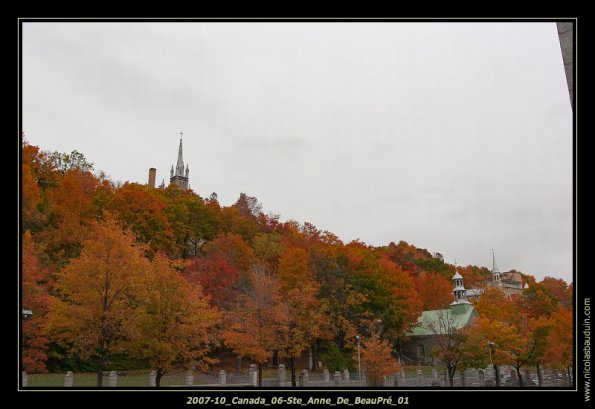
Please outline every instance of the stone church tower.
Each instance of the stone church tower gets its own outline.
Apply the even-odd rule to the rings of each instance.
[[[181,137],[180,140],[178,155],[175,171],[173,165],[170,171],[170,184],[177,184],[180,188],[185,190],[188,189],[189,183],[189,168],[187,164],[184,170],[183,154],[182,141]]]

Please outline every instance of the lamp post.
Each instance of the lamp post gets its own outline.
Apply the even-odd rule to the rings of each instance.
[[[490,362],[494,370],[495,377],[496,383],[496,387],[500,387],[500,382],[498,370],[498,367],[493,363],[492,356],[494,348],[494,343],[488,340],[487,344],[488,344],[489,355],[490,357]]]
[[[359,385],[361,388],[362,381],[361,366],[360,347],[360,335],[356,336],[358,353],[358,367],[359,381]]]
[[[378,334],[380,338],[382,331],[383,328],[382,327],[383,321],[381,319],[377,319],[376,322],[376,323],[378,327]]]

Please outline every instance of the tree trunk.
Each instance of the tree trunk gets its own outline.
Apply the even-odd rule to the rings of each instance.
[[[103,357],[101,357],[98,362],[97,379],[97,387],[102,387],[103,376],[103,372],[105,367],[105,358]]]
[[[258,363],[258,386],[259,388],[262,387],[262,364],[260,363]]]
[[[291,371],[291,375],[292,387],[295,388],[296,386],[296,378],[295,363],[295,359],[296,358],[292,357],[289,359],[289,363]]]
[[[542,382],[542,377],[541,368],[539,364],[537,364],[536,367],[537,374],[538,380],[538,386],[541,387],[543,386]]]
[[[520,366],[514,366],[515,369],[517,374],[519,383],[519,387],[523,387],[523,380],[522,375],[520,370]]]
[[[456,370],[456,366],[452,366],[449,364],[447,364],[447,369],[449,380],[450,387],[454,387],[454,377]]]
[[[500,380],[498,366],[495,364],[493,364],[494,371],[495,377],[496,387],[500,387]]]
[[[156,377],[155,382],[157,388],[161,387],[160,386],[160,382],[162,377],[164,373],[163,373],[162,369],[157,369],[156,373]]]
[[[315,338],[312,346],[313,358],[314,369],[317,370],[318,368],[318,356],[317,339]]]

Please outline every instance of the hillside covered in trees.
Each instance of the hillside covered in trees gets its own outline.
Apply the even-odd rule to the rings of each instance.
[[[153,368],[159,377],[179,367],[214,365],[223,350],[259,364],[266,363],[274,350],[295,374],[295,361],[308,348],[331,370],[354,366],[355,336],[361,335],[370,367],[375,365],[373,357],[391,360],[422,310],[446,308],[452,300],[451,278],[455,272],[453,265],[444,262],[441,256],[402,241],[375,247],[356,240],[345,244],[338,237],[307,222],[281,221],[278,216],[264,213],[256,198],[243,193],[230,207],[220,204],[214,194],[208,199],[173,185],[161,190],[130,182],[118,186],[99,172],[79,153],[64,154],[47,152],[22,141],[22,306],[34,314],[23,321],[22,370],[32,373],[78,370],[97,371],[100,385],[103,370],[111,368]],[[469,363],[485,364],[487,349],[477,346],[487,338],[508,337],[497,342],[514,344],[518,354],[499,352],[498,362],[566,367],[572,364],[572,286],[559,279],[547,277],[538,283],[532,276],[522,275],[528,287],[519,298],[485,297],[476,305],[481,317],[466,335],[466,346],[456,352]],[[458,267],[468,286],[479,286],[490,277],[490,270],[480,266]],[[381,321],[382,332],[375,327]]]

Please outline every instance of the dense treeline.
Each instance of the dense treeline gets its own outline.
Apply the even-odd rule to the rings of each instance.
[[[75,150],[72,154],[48,153],[23,141],[22,154],[22,304],[34,314],[23,321],[23,369],[30,372],[94,369],[100,385],[103,370],[116,365],[152,367],[159,377],[175,368],[193,366],[205,367],[214,362],[223,348],[260,365],[266,362],[275,350],[291,369],[294,383],[296,358],[311,347],[315,362],[322,361],[331,370],[354,366],[355,337],[359,334],[368,353],[363,355],[372,380],[375,367],[395,369],[388,363],[422,310],[444,308],[451,302],[453,266],[443,261],[442,257],[402,241],[375,248],[357,240],[346,244],[329,231],[321,231],[309,223],[281,222],[278,216],[264,214],[258,200],[243,193],[232,206],[222,206],[214,193],[206,200],[189,190],[185,192],[174,186],[156,190],[134,182],[116,186]],[[529,286],[518,300],[505,299],[477,305],[482,317],[467,338],[480,342],[501,324],[519,334],[515,341],[520,347],[515,355],[504,356],[502,351],[494,359],[520,366],[529,364],[570,365],[572,348],[570,342],[572,288],[562,280],[547,278],[538,283],[532,276],[522,276]],[[468,285],[479,285],[491,276],[485,267],[468,266],[458,268]],[[467,350],[458,352],[469,362],[485,363],[485,352],[469,344]],[[538,328],[543,345],[535,346]],[[527,317],[523,324],[514,317]]]

